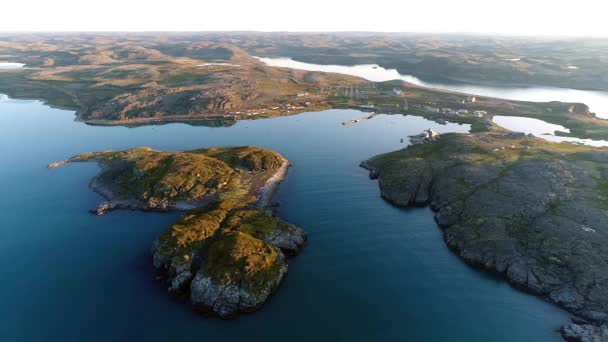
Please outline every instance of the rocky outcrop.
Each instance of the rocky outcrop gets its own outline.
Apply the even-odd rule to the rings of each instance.
[[[81,154],[66,160],[49,164],[48,169],[59,167],[67,163],[80,162],[98,162],[102,171],[90,182],[90,187],[106,199],[93,212],[100,215],[115,209],[132,209],[165,211],[175,209],[192,209],[214,200],[225,192],[236,192],[258,194],[262,192],[264,183],[278,174],[283,174],[288,163],[285,158],[274,152],[256,147],[233,147],[202,149],[180,152],[168,152],[156,151],[146,147],[121,151],[105,151]]]
[[[284,256],[279,249],[247,234],[239,232],[232,232],[221,237],[209,247],[200,267],[190,285],[190,300],[195,309],[216,315],[221,318],[230,318],[241,312],[251,312],[261,307],[278,287],[287,271],[287,266]]]
[[[235,87],[228,87],[224,88],[214,88],[204,92],[199,93],[195,97],[208,112],[218,112],[242,108],[243,104],[252,97],[251,94],[244,94],[238,93]]]
[[[222,202],[217,209],[200,214],[187,215],[171,227],[154,242],[152,249],[154,265],[159,275],[167,284],[169,292],[176,296],[189,299],[195,310],[222,318],[233,318],[241,312],[249,312],[260,308],[277,289],[287,271],[287,263],[285,255],[296,255],[306,242],[306,235],[302,229],[277,218],[269,216],[262,210],[256,209],[230,208]]]
[[[306,241],[306,234],[302,229],[269,214],[264,203],[270,203],[268,195],[260,196],[265,191],[276,186],[287,170],[288,160],[275,152],[256,147],[225,147],[221,148],[207,148],[183,152],[161,152],[146,148],[141,148],[123,151],[106,151],[82,154],[61,162],[50,164],[48,168],[55,168],[70,162],[97,161],[101,166],[101,172],[91,181],[91,187],[107,199],[91,212],[100,215],[114,209],[123,208],[147,210],[190,209],[184,216],[159,236],[152,245],[152,261],[159,277],[166,285],[170,294],[190,301],[196,310],[222,318],[232,318],[242,312],[249,312],[260,308],[278,288],[287,271],[286,254],[292,256],[298,253]]]
[[[608,155],[608,151],[581,146],[549,143],[533,137],[491,133],[470,135],[447,134],[433,144],[412,146],[407,149],[375,157],[361,164],[371,170],[370,175],[378,178],[382,197],[399,206],[430,205],[435,212],[436,221],[444,230],[444,238],[449,247],[470,264],[501,273],[515,286],[545,297],[573,313],[586,319],[595,327],[608,319],[608,188],[607,184],[608,166],[604,161]]]
[[[560,332],[566,341],[573,342],[604,342],[608,341],[608,325],[604,325],[598,326],[590,324],[587,322],[581,322],[577,323],[574,323],[563,326],[560,330]]]
[[[571,105],[568,110],[570,113],[582,115],[589,115],[591,114],[588,106],[582,103],[576,103],[572,105]]]
[[[244,108],[248,102],[254,100],[258,95],[252,84],[245,79],[237,85],[219,85],[206,89],[193,89],[185,87],[146,89],[131,93],[121,94],[98,106],[82,113],[82,118],[86,120],[96,119],[117,120],[123,120],[147,118],[161,118],[167,116],[198,117],[209,115],[223,114]]]

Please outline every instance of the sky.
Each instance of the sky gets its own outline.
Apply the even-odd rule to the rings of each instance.
[[[608,10],[606,0],[502,0],[375,0],[371,1],[315,0],[292,1],[288,0],[175,0],[159,2],[152,0],[4,0],[0,7],[0,31],[244,31],[352,31],[407,32],[469,33],[514,35],[587,36],[608,37],[608,26],[604,18]]]

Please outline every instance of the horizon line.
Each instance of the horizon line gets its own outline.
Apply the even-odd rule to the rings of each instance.
[[[281,34],[376,34],[399,35],[430,35],[453,36],[473,36],[508,37],[531,38],[580,38],[603,39],[608,39],[608,35],[578,35],[556,34],[546,34],[542,33],[532,34],[507,33],[497,32],[473,32],[419,31],[351,31],[347,30],[341,31],[301,31],[279,30],[180,30],[52,30],[0,30],[0,34],[105,34],[125,33],[130,34],[160,33],[165,34],[190,34],[229,33],[233,34],[238,33]]]

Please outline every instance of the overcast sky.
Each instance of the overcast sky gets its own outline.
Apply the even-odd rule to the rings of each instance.
[[[606,19],[608,8],[604,0],[507,0],[503,1],[487,0],[375,0],[371,1],[315,0],[292,1],[288,0],[172,0],[168,1],[112,0],[5,0],[0,6],[0,31],[203,31],[236,30],[279,31],[377,31],[400,32],[460,32],[529,35],[608,36],[608,24]]]

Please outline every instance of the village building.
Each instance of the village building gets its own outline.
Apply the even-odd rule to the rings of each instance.
[[[467,96],[463,102],[462,102],[463,104],[470,103],[475,103],[476,101],[476,97],[474,96]]]
[[[429,128],[422,133],[417,135],[410,136],[410,141],[413,145],[425,143],[432,143],[436,141],[436,140],[440,135],[440,134],[432,129]]]

